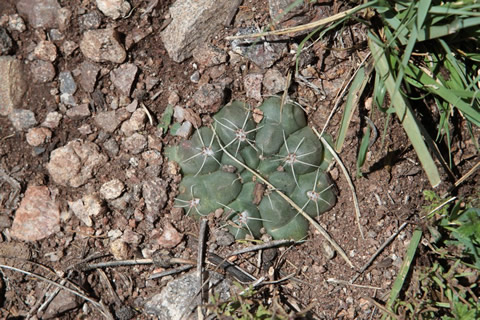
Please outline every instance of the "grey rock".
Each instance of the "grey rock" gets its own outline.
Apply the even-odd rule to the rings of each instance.
[[[162,290],[159,294],[157,294],[145,303],[144,310],[149,314],[153,314],[160,320],[169,320],[192,319],[191,313],[196,307],[196,295],[199,290],[199,281],[196,273],[189,273],[169,282]],[[224,279],[222,275],[214,272],[209,272],[209,287],[215,293],[219,293],[219,300],[227,300],[230,296],[229,290],[231,285],[230,281]]]
[[[42,317],[44,319],[51,319],[57,317],[61,317],[62,314],[66,312],[77,308],[81,305],[81,301],[79,297],[72,293],[65,290],[60,290],[58,294],[55,297],[49,304]]]
[[[71,55],[78,47],[78,46],[77,42],[67,40],[63,42],[61,46],[61,50],[64,56],[67,57]]]
[[[120,122],[116,115],[115,111],[107,111],[103,112],[100,112],[96,115],[94,119],[96,124],[98,127],[106,132],[111,133],[115,131],[118,127],[120,124]]]
[[[98,74],[100,70],[100,67],[96,64],[92,62],[88,61],[83,61],[85,62],[82,62],[79,69],[80,69],[80,73],[79,82],[80,85],[86,92],[91,93],[95,90],[95,86],[97,79]]]
[[[63,93],[60,95],[60,99],[63,104],[71,106],[76,106],[77,104],[77,102],[75,98],[72,94],[67,93]]]
[[[137,133],[135,133],[123,140],[122,146],[124,149],[132,154],[138,154],[142,152],[145,148],[147,145],[147,140],[145,136],[141,134]]]
[[[196,62],[200,65],[207,67],[215,66],[226,62],[228,55],[224,51],[217,47],[206,43],[198,47],[193,50],[193,57]]]
[[[59,73],[60,88],[60,92],[69,94],[73,95],[76,91],[77,90],[77,86],[71,72],[69,71],[64,71]]]
[[[55,41],[63,41],[65,38],[65,36],[60,30],[56,29],[52,29],[49,31],[50,39],[50,40]]]
[[[177,0],[169,9],[172,21],[161,34],[162,40],[169,55],[175,62],[180,62],[192,56],[192,51],[197,47],[206,42],[209,37],[215,34],[223,24],[228,24],[236,11],[241,1],[237,0]]]
[[[132,200],[132,194],[130,193],[124,193],[122,196],[116,199],[109,201],[109,207],[113,208],[113,209],[121,211],[125,211],[127,207],[127,206]]]
[[[135,65],[130,63],[125,63],[110,72],[110,77],[112,82],[123,95],[129,96],[139,68]]]
[[[265,73],[263,81],[264,95],[273,95],[277,93],[281,92],[285,90],[286,81],[286,77],[282,75],[282,74],[279,70],[275,68],[271,68]]]
[[[157,177],[151,179],[144,182],[142,186],[142,194],[145,201],[147,214],[147,218],[152,222],[157,218],[160,211],[165,206],[168,199],[167,190],[167,183],[163,180]],[[150,220],[149,216],[153,217]]]
[[[80,120],[88,117],[91,115],[88,104],[84,103],[86,104],[81,104],[73,107],[67,110],[66,115],[71,119],[76,120]]]
[[[131,6],[127,1],[123,0],[96,0],[97,7],[104,15],[109,17],[113,19],[119,19],[117,18],[123,17],[127,15],[131,9]]]
[[[28,21],[32,26],[34,28],[44,28],[46,29],[59,27],[60,23],[60,13],[61,7],[57,0],[19,0],[16,5],[19,13],[20,14],[27,17]]]
[[[26,90],[27,85],[26,85],[23,66],[22,62],[10,56],[0,56],[0,63],[0,115],[7,116],[15,108],[21,105],[23,96]]]
[[[37,123],[36,118],[35,120],[35,115],[32,111],[24,109],[14,109],[8,116],[9,119],[14,127],[17,131],[23,131],[28,129],[36,125]]]
[[[218,111],[221,106],[223,105],[225,96],[223,89],[217,86],[210,84],[204,84],[194,93],[193,99],[195,103],[202,107],[208,107],[210,112],[214,112]]]
[[[130,31],[127,35],[125,40],[125,44],[127,48],[131,48],[132,45],[139,42],[153,32],[153,28],[154,27],[150,26],[146,28],[144,27],[136,27],[130,30]]]
[[[227,231],[221,230],[222,229],[218,230],[214,233],[215,238],[215,242],[220,246],[229,246],[235,242],[235,238],[233,234]]]
[[[263,74],[256,73],[252,73],[244,76],[244,86],[246,93],[247,98],[252,98],[258,101],[262,101],[261,88],[262,86]]]
[[[76,188],[86,183],[91,178],[98,168],[104,165],[107,161],[107,157],[99,152],[99,149],[97,145],[91,142],[79,140],[69,141],[69,144],[51,151],[50,160],[46,167],[54,182],[60,185]]]
[[[115,139],[111,138],[111,139],[106,140],[103,145],[103,146],[108,153],[111,157],[116,156],[119,152],[119,146]]]
[[[54,65],[52,63],[48,61],[39,60],[35,60],[31,63],[30,68],[30,69],[32,76],[32,78],[35,83],[45,83],[49,82],[53,80],[56,74]]]
[[[197,69],[196,71],[194,71],[190,77],[190,81],[194,83],[198,83],[200,79],[200,73]]]
[[[232,41],[231,45],[234,52],[247,58],[261,68],[266,69],[272,66],[274,62],[278,60],[282,55],[282,54],[287,48],[286,44],[281,42],[270,42],[254,40],[237,39]],[[257,33],[259,30],[253,27],[239,29],[236,35],[241,35]]]
[[[183,107],[176,105],[174,108],[174,116],[175,120],[179,123],[182,123],[185,119],[185,109]]]
[[[138,104],[138,100],[134,99],[131,103],[126,106],[126,109],[127,111],[132,113],[136,111],[134,110],[137,110]]]
[[[9,15],[9,19],[8,26],[11,31],[17,31],[21,33],[25,31],[26,30],[26,26],[24,20],[17,14],[11,14],[13,15]]]
[[[1,27],[0,28],[0,55],[7,55],[13,52],[13,42],[6,29]]]
[[[87,13],[79,17],[79,21],[80,27],[83,30],[97,29],[100,26],[101,22],[101,18],[100,14],[96,11],[92,11],[92,12]]]
[[[193,128],[193,124],[188,121],[186,121],[182,123],[182,124],[177,130],[175,133],[175,135],[183,138],[186,139],[192,134]]]
[[[80,43],[80,49],[84,56],[96,62],[107,62],[122,63],[126,58],[126,52],[120,41],[120,34],[112,28],[107,29],[88,30],[84,33]]]

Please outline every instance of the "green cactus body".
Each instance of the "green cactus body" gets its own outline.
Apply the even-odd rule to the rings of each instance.
[[[166,155],[172,160],[178,162],[184,175],[179,187],[179,193],[175,202],[175,206],[184,207],[187,213],[196,216],[204,216],[220,208],[224,210],[225,227],[239,240],[249,234],[254,237],[260,237],[262,226],[274,239],[304,239],[308,231],[308,221],[273,190],[266,190],[262,195],[255,194],[256,177],[221,149],[221,145],[241,163],[256,171],[276,188],[288,196],[311,217],[316,217],[330,209],[336,202],[335,188],[324,171],[328,165],[322,144],[307,124],[305,114],[299,106],[289,103],[282,105],[279,97],[273,97],[266,100],[259,109],[263,112],[263,120],[257,125],[253,120],[250,107],[244,103],[236,101],[224,107],[213,116],[214,122],[211,128],[204,127],[197,130],[190,140],[181,142],[178,146],[167,148]]]

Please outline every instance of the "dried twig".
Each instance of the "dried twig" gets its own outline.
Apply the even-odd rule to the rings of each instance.
[[[398,235],[407,225],[409,223],[405,222],[404,222],[395,233],[388,238],[371,257],[362,267],[359,271],[350,281],[350,283],[354,283],[359,276],[369,267],[372,263],[381,253]]]
[[[294,244],[301,243],[301,241],[297,242],[292,240],[274,240],[269,242],[257,245],[250,246],[233,252],[228,255],[228,257],[242,254],[254,251],[267,249],[275,247]]]
[[[65,290],[77,296],[78,296],[91,303],[108,319],[114,320],[114,318],[108,310],[108,308],[101,303],[96,301],[89,297],[83,294],[58,283],[42,276],[37,274],[26,271],[21,269],[6,265],[0,264],[0,268],[16,271],[21,273],[44,281],[50,284]]]
[[[339,165],[342,170],[347,181],[351,189],[354,204],[356,221],[362,239],[365,239],[364,234],[362,228],[360,224],[360,215],[361,217],[360,210],[358,200],[355,189],[355,187],[349,174],[346,168],[338,155],[335,151],[330,145],[319,133],[314,127],[313,130],[317,136],[322,142],[324,146],[328,149]]]
[[[156,279],[171,275],[183,272],[193,268],[193,265],[185,265],[180,267],[168,270],[167,270],[163,272],[154,273],[148,278],[149,280]]]
[[[204,302],[205,302],[207,298],[206,294],[205,285],[208,281],[208,275],[204,271],[205,248],[206,244],[206,238],[208,223],[208,219],[201,219],[200,226],[198,243],[197,262],[197,271],[200,291],[199,294],[199,301],[197,309],[197,314],[199,319],[204,319],[204,314],[202,310],[202,306]]]
[[[325,280],[329,283],[339,284],[346,285],[359,288],[370,289],[376,290],[380,290],[383,288],[371,286],[365,285],[361,285],[348,282],[350,281],[336,279],[332,278],[328,278],[330,279]]]
[[[364,8],[362,6],[358,6],[348,10],[344,11],[323,19],[306,24],[298,26],[281,29],[268,32],[262,32],[254,34],[249,34],[236,36],[232,36],[226,37],[227,40],[244,39],[258,38],[260,37],[276,35],[282,35],[304,31],[323,26],[343,18],[360,10]]]

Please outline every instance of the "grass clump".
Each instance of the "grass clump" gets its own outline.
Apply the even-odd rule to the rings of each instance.
[[[441,207],[432,215],[426,214],[428,218],[427,227],[429,237],[425,237],[423,242],[427,246],[421,249],[411,245],[417,251],[422,249],[421,257],[417,257],[417,264],[409,263],[408,268],[411,275],[407,286],[401,284],[399,289],[404,295],[391,295],[387,306],[391,310],[391,314],[383,318],[416,319],[463,319],[467,320],[480,318],[480,289],[478,284],[480,279],[480,209],[472,206],[478,198],[467,199],[467,203],[460,201],[452,207]],[[433,200],[425,209],[438,208],[442,200],[432,192],[427,192],[427,197]]]

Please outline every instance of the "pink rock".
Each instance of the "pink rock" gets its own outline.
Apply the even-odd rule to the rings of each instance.
[[[258,101],[261,101],[262,99],[261,91],[263,76],[262,74],[253,73],[251,74],[247,74],[244,78],[244,85],[246,93],[247,98],[252,98]]]
[[[36,127],[38,128],[30,128],[26,135],[26,139],[28,144],[35,147],[41,145],[51,138],[52,134],[52,133],[49,129],[41,127]]]
[[[32,76],[34,82],[39,83],[44,83],[49,82],[53,80],[56,74],[54,65],[51,62],[47,61],[40,60],[36,60],[31,63],[30,69]]]
[[[90,30],[85,32],[80,43],[80,49],[84,56],[96,62],[107,62],[122,63],[126,58],[126,52],[120,41],[120,34],[113,29],[100,29],[96,30]]]
[[[43,239],[54,233],[59,231],[59,220],[60,212],[58,203],[51,197],[48,187],[44,186],[29,186],[26,191],[25,195],[20,204],[20,206],[16,211],[11,231],[11,235],[18,239],[28,241],[35,241]]]
[[[58,18],[59,20],[58,13],[61,8],[57,0],[21,0],[17,2],[17,8],[18,12],[22,15],[27,16],[29,23],[35,28],[41,27],[46,28],[53,28],[58,27],[59,23]]]
[[[161,247],[169,249],[169,248],[173,248],[179,244],[182,241],[183,235],[176,230],[171,223],[167,222],[165,225],[164,230],[162,234],[157,240],[157,242]]]
[[[110,75],[112,82],[123,95],[129,96],[132,88],[132,86],[135,80],[138,69],[136,65],[129,63],[125,63],[117,68],[110,72]]]
[[[131,10],[131,6],[127,1],[123,0],[96,0],[96,3],[98,8],[104,15],[112,18],[115,19],[126,16],[129,12]]]
[[[0,56],[0,63],[0,115],[5,116],[9,115],[13,109],[22,105],[23,101],[23,96],[27,88],[27,84],[25,80],[23,65],[22,61],[10,56]]]
[[[105,208],[102,202],[97,195],[93,194],[88,194],[90,195],[85,195],[80,199],[76,201],[68,202],[69,207],[73,212],[85,225],[89,227],[93,226],[93,222],[91,218],[92,216],[96,216],[104,212]]]
[[[50,41],[40,41],[34,50],[34,56],[38,59],[46,61],[54,62],[56,60],[57,56],[57,49],[54,43]]]
[[[59,112],[53,111],[48,113],[43,123],[42,122],[42,126],[52,129],[54,129],[58,127],[60,122],[63,117]]]
[[[99,152],[99,147],[95,144],[91,142],[79,140],[69,141],[68,144],[52,151],[50,157],[50,161],[47,165],[47,169],[55,183],[66,186],[70,186],[75,188],[84,184],[89,180],[99,167],[104,165],[107,161],[107,157]]]

